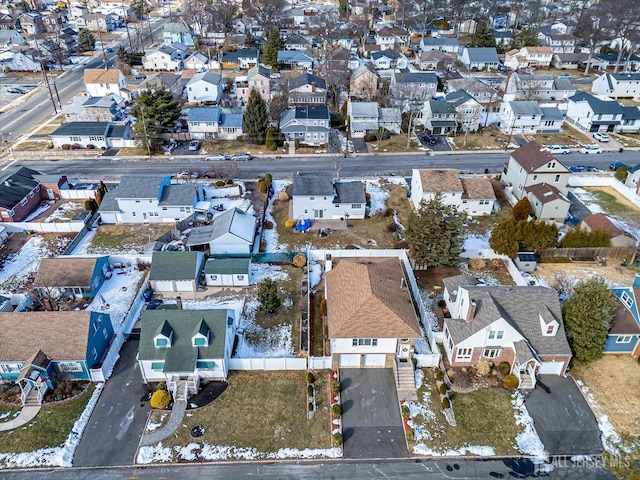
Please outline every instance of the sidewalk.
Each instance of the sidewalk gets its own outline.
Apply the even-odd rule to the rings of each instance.
[[[0,431],[6,431],[14,429],[22,426],[28,423],[40,412],[41,406],[24,406],[17,417],[11,421],[0,423]]]

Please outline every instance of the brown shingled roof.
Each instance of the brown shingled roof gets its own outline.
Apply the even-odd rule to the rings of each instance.
[[[92,311],[57,311],[53,312],[0,312],[0,344],[2,348],[0,355],[2,361],[25,361],[41,350],[54,360],[77,360],[86,358],[88,338],[88,330]]]
[[[625,232],[616,226],[605,214],[601,213],[598,213],[584,217],[582,221],[592,229],[590,230],[599,230],[605,232],[612,238],[620,236],[625,234]]]
[[[110,69],[106,70],[102,69],[84,69],[84,83],[96,83],[115,84],[119,83],[119,78],[120,73],[121,73],[119,69]]]
[[[421,336],[415,312],[400,263],[398,258],[383,258],[349,259],[342,258],[333,262],[333,269],[326,273],[327,291],[327,302],[330,338],[417,338]]]
[[[459,177],[459,170],[455,169],[420,169],[419,171],[422,187],[424,192],[463,192],[464,190],[463,185]]]
[[[557,188],[550,184],[543,183],[525,187],[525,191],[528,193],[531,193],[543,204],[551,202],[555,200],[562,200],[569,203],[568,199],[561,194]]]
[[[490,199],[495,200],[496,196],[490,179],[483,177],[475,177],[473,178],[461,178],[462,185],[464,189],[465,193],[463,194],[463,198],[474,199]]]
[[[511,157],[515,159],[521,167],[522,167],[529,173],[545,165],[551,161],[555,161],[560,163],[556,158],[549,153],[541,150],[542,148],[537,142],[532,141],[511,152]],[[565,168],[566,172],[570,171]]]
[[[56,258],[48,258],[42,259],[33,283],[33,287],[81,287],[90,286],[96,263],[96,258],[69,258],[60,257]]]

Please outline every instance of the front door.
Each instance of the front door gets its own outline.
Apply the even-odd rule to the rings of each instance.
[[[54,191],[51,189],[47,188],[46,190],[47,194],[47,198],[50,199],[55,199]]]
[[[409,339],[400,339],[399,342],[397,355],[399,359],[407,359],[409,358],[411,346],[410,347]]]

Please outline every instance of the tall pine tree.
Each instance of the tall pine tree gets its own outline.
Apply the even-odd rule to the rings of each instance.
[[[269,125],[269,117],[266,103],[255,89],[252,89],[250,94],[244,114],[244,120],[243,129],[246,135],[248,142],[252,144],[264,144],[266,139],[266,132]]]
[[[275,69],[278,65],[277,54],[279,50],[284,50],[284,42],[280,36],[278,29],[272,29],[269,33],[262,54],[262,62],[266,65],[271,67]]]
[[[486,23],[481,23],[478,27],[475,33],[472,38],[471,47],[496,47],[496,41],[493,29],[489,28]]]
[[[153,152],[158,151],[162,143],[160,134],[175,126],[180,116],[181,109],[178,102],[171,92],[165,89],[153,89],[144,91],[137,97],[136,102],[130,111],[131,115],[135,117],[136,121],[132,131],[137,140],[138,145],[142,148],[148,148]]]

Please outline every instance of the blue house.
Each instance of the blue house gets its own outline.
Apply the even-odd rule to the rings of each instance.
[[[114,329],[109,315],[105,313],[86,311],[55,311],[53,312],[28,312],[12,313],[0,312],[0,380],[18,383],[21,389],[21,399],[23,404],[42,404],[46,392],[55,387],[57,380],[91,380],[90,370],[102,363],[114,334]]]
[[[33,287],[39,294],[41,298],[55,298],[63,296],[69,296],[75,298],[94,298],[108,276],[111,269],[108,256],[93,258],[82,258],[64,257],[48,258],[42,259],[33,283]]]
[[[640,275],[637,275],[633,285],[629,287],[613,288],[613,294],[620,300],[620,304],[614,312],[614,318],[608,335],[606,344],[604,349],[604,353],[630,353],[637,359],[640,355]]]

